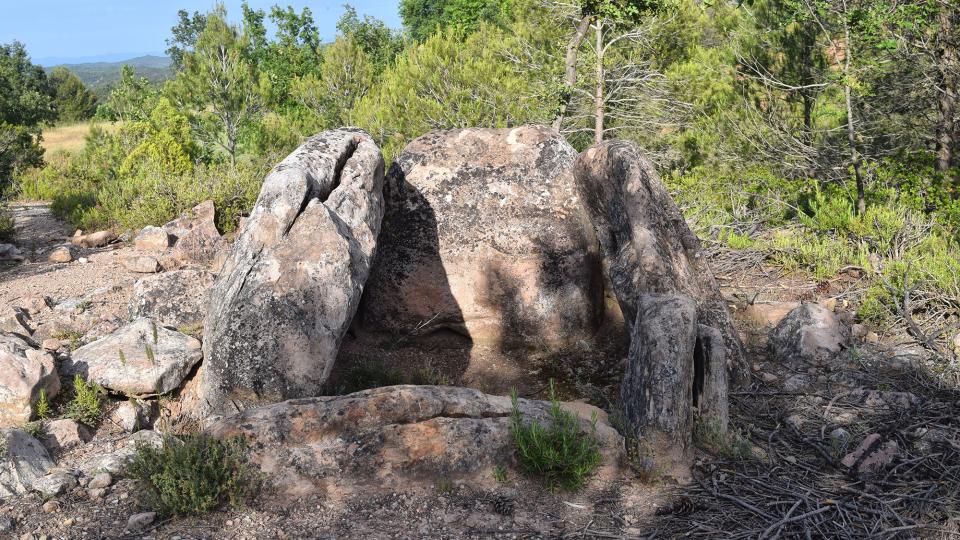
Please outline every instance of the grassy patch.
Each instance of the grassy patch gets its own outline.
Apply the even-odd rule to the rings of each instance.
[[[592,433],[582,430],[579,416],[564,410],[556,396],[553,380],[550,381],[550,423],[545,426],[535,419],[525,422],[519,407],[516,391],[512,392],[513,411],[510,421],[510,432],[515,444],[520,465],[529,473],[543,479],[552,490],[559,487],[573,491],[579,489],[592,472],[600,465],[602,459],[596,433],[596,417],[592,418]]]
[[[245,446],[241,439],[222,441],[202,435],[186,435],[181,440],[166,436],[160,449],[147,445],[139,445],[135,455],[127,470],[128,474],[142,483],[148,490],[149,503],[159,512],[169,515],[197,515],[206,513],[225,503],[239,507],[252,495],[258,484],[256,476],[246,463]]]
[[[14,241],[15,232],[13,215],[4,204],[0,203],[0,242],[8,243]]]

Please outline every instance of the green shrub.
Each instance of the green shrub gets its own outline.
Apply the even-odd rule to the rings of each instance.
[[[102,416],[102,400],[105,393],[104,389],[96,382],[86,382],[79,374],[74,377],[73,386],[74,396],[67,405],[67,417],[93,428],[97,426]]]
[[[510,432],[515,444],[519,463],[527,472],[544,479],[550,488],[562,487],[569,490],[578,490],[586,479],[600,464],[602,459],[596,433],[596,415],[592,419],[592,433],[582,430],[579,416],[563,409],[556,395],[553,381],[551,379],[549,395],[550,401],[550,423],[546,427],[533,418],[526,424],[520,411],[516,390],[512,392],[513,411],[510,420]]]
[[[0,242],[11,242],[14,240],[15,232],[15,225],[13,215],[5,205],[0,200]]]
[[[34,411],[36,417],[41,420],[47,420],[52,414],[52,407],[45,389],[41,389],[36,403],[35,402]]]
[[[150,502],[157,511],[170,515],[197,515],[206,513],[225,503],[235,506],[241,505],[254,493],[259,481],[246,462],[244,442],[239,438],[222,441],[203,435],[195,434],[185,436],[180,440],[167,436],[159,448],[144,444],[138,446],[134,457],[127,469],[127,473],[147,487]]]

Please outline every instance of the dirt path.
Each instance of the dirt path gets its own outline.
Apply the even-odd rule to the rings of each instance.
[[[23,263],[0,269],[0,307],[10,305],[15,307],[20,299],[39,295],[48,296],[55,302],[87,296],[100,288],[131,283],[134,276],[121,265],[121,257],[132,251],[119,244],[101,249],[76,249],[74,261],[69,263],[53,263],[46,260],[45,255],[52,247],[65,243],[72,232],[72,227],[52,214],[48,203],[15,203],[9,207],[14,215],[16,236],[15,241],[26,259]],[[78,262],[81,257],[87,262]]]

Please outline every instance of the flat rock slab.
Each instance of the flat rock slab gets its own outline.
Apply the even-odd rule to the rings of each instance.
[[[512,407],[509,397],[488,395],[474,389],[436,386],[395,386],[368,390],[344,396],[298,399],[246,411],[213,424],[206,431],[217,438],[242,437],[250,444],[252,460],[276,488],[292,495],[345,492],[361,488],[431,486],[440,478],[473,479],[490,481],[492,469],[497,466],[515,466],[515,447],[508,429]],[[589,419],[597,412],[596,436],[600,442],[605,467],[616,467],[623,451],[623,439],[608,423],[602,411],[583,404],[564,404],[579,414],[583,430],[591,431]],[[547,421],[550,403],[539,401],[519,400],[524,417]]]
[[[356,311],[369,272],[383,213],[383,158],[372,138],[360,130],[347,128],[326,132],[311,138],[275,167],[265,180],[252,213],[245,222],[213,288],[204,333],[203,403],[212,410],[279,401],[286,398],[318,395],[331,370],[343,338]]]
[[[137,396],[168,393],[179,387],[190,370],[200,361],[202,354],[199,340],[184,334],[165,328],[151,319],[140,318],[109,335],[77,349],[64,364],[63,370],[68,373],[78,373],[89,380],[97,382],[105,388],[132,396]]]

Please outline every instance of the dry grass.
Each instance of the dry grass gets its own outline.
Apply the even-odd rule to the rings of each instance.
[[[86,138],[90,131],[92,122],[80,122],[82,123],[52,127],[44,130],[43,135],[42,146],[49,154],[58,151],[62,151],[73,153],[82,149],[86,142]],[[119,128],[120,124],[118,121],[113,123],[100,123],[98,125],[107,131],[112,133]]]

